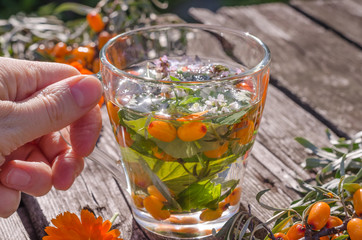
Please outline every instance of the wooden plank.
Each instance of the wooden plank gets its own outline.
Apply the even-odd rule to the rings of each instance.
[[[20,207],[17,212],[12,215],[8,218],[4,219],[0,217],[0,239],[3,240],[17,240],[21,239],[22,240],[35,239],[35,234],[34,230],[29,222],[26,211],[24,207]]]
[[[362,101],[360,101],[362,81],[361,76],[362,51],[357,48],[335,34],[316,24],[302,14],[287,5],[278,3],[244,7],[224,7],[215,13],[205,9],[191,9],[190,13],[195,19],[204,23],[226,26],[249,32],[263,39],[270,48],[272,53],[272,65],[271,69],[272,75],[279,85],[295,96],[296,100],[313,109],[318,117],[337,132],[344,132],[351,135],[362,129],[362,125],[360,109],[362,109]]]
[[[348,39],[356,43],[362,48],[362,1],[358,0],[346,0],[310,1],[294,0],[290,2],[291,6],[295,7],[316,19],[318,21],[333,29],[334,29]]]

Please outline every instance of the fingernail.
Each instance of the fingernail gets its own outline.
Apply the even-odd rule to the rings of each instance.
[[[23,187],[28,185],[29,184],[31,179],[30,175],[26,172],[20,169],[11,169],[6,178],[6,183],[11,186],[19,187]]]
[[[84,107],[88,107],[97,103],[101,97],[102,91],[101,85],[98,79],[94,78],[95,77],[86,76],[73,85],[71,87],[71,92],[78,106],[84,108]]]

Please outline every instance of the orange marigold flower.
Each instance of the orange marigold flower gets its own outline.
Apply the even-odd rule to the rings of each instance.
[[[45,232],[49,235],[43,237],[43,240],[123,240],[120,238],[118,238],[120,234],[120,230],[116,229],[109,231],[111,227],[111,222],[107,220],[104,223],[102,217],[95,218],[94,214],[88,211],[83,209],[81,212],[81,220],[75,214],[68,212],[59,215],[54,219],[51,220],[54,225],[54,227],[49,226],[45,228]]]

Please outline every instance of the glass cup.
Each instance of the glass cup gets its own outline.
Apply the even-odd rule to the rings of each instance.
[[[147,27],[123,33],[110,40],[100,52],[101,68],[100,73],[102,78],[107,109],[112,128],[120,149],[121,159],[119,166],[108,166],[117,175],[116,167],[123,167],[127,182],[127,188],[131,196],[133,213],[136,221],[143,227],[159,235],[177,238],[200,238],[211,234],[214,228],[217,232],[232,215],[238,211],[242,190],[242,184],[248,157],[256,137],[264,106],[269,78],[270,51],[262,41],[250,34],[222,27],[196,24],[182,24]]]

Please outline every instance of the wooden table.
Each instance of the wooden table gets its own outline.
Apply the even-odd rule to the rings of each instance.
[[[272,205],[283,207],[299,196],[289,187],[297,184],[295,178],[307,179],[311,176],[300,166],[308,153],[293,139],[298,136],[306,137],[320,147],[329,144],[324,131],[328,128],[337,136],[349,137],[362,129],[362,0],[348,0],[302,1],[298,0],[287,4],[276,3],[241,7],[223,7],[215,13],[205,9],[191,9],[190,14],[198,21],[208,24],[214,24],[226,26],[249,32],[263,39],[270,48],[272,53],[271,79],[265,111],[258,137],[252,152],[244,184],[244,195],[242,199],[242,208],[251,203],[253,213],[262,220],[268,219],[272,213],[260,207],[255,199],[256,193],[267,188],[271,188],[270,193],[263,197]],[[0,219],[0,240],[40,239],[44,234],[44,229],[57,214],[67,211],[79,214],[81,209],[85,207],[91,208],[99,216],[109,220],[115,212],[119,212],[120,216],[115,222],[117,228],[121,230],[123,239],[157,239],[156,237],[142,230],[132,218],[127,197],[111,174],[89,160],[85,169],[69,191],[64,192],[53,190],[45,196],[36,198],[23,194],[21,205],[18,211],[7,219]],[[108,140],[113,142],[107,119],[99,145]],[[116,156],[116,147],[109,146],[108,152]]]

